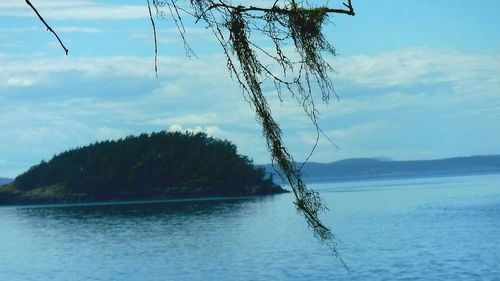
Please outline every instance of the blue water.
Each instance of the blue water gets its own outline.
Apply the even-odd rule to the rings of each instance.
[[[0,281],[35,280],[310,280],[500,280],[500,175],[481,176],[452,177],[314,184],[331,210],[323,215],[324,222],[332,227],[339,240],[338,248],[350,271],[345,270],[341,263],[313,237],[304,220],[294,210],[291,194],[246,199],[132,204],[31,207],[0,207]]]

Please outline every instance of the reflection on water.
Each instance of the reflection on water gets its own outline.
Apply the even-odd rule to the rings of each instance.
[[[31,207],[30,206],[15,208],[17,214],[22,217],[36,217],[45,220],[62,220],[62,223],[80,223],[86,220],[101,219],[112,220],[135,219],[147,220],[152,219],[168,219],[174,217],[189,217],[193,216],[200,218],[231,214],[238,217],[238,212],[244,211],[245,207],[250,208],[255,205],[254,202],[262,201],[266,199],[265,197],[255,197],[253,198],[225,199],[212,200],[166,201],[136,202],[120,203],[108,203],[64,205],[41,206]]]
[[[311,234],[304,221],[294,210],[291,194],[247,199],[127,204],[33,207],[0,207],[0,280],[240,280],[385,280],[389,279],[454,280],[500,280],[500,270],[497,265],[500,261],[500,209],[500,176],[486,176],[320,184],[315,185],[332,210],[323,217],[340,239],[339,251],[351,270],[348,274],[342,266]]]

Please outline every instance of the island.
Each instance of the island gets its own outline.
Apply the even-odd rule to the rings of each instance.
[[[56,155],[49,161],[43,161],[18,176],[10,183],[0,186],[0,205],[21,204],[73,203],[86,202],[148,200],[207,197],[230,197],[268,195],[288,192],[273,182],[272,174],[267,173],[263,167],[256,167],[248,157],[238,154],[236,146],[228,141],[210,137],[203,133],[195,133],[163,132],[143,134],[112,141],[101,141],[87,146],[69,150]]]

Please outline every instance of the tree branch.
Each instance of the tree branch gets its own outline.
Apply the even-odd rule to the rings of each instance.
[[[153,18],[151,9],[150,2],[151,1],[147,0],[149,14],[152,26],[154,39],[154,59],[155,73],[157,78],[158,78],[158,74],[157,61],[158,56],[157,37],[156,28],[155,23]]]
[[[66,55],[68,55],[69,50],[67,49],[61,40],[56,32],[51,28],[40,14],[38,11],[32,4],[29,0],[25,0],[25,1],[31,8],[34,11],[41,21],[46,27],[49,32],[53,33],[56,38],[61,46],[64,50]]]
[[[219,3],[213,4],[206,9],[202,14],[198,16],[197,21],[208,11],[218,8],[225,8],[242,12],[258,11],[259,12],[270,12],[282,14],[287,14],[291,13],[291,9],[285,8],[281,8],[275,4],[270,8],[265,8],[253,6],[240,6],[242,5],[237,6],[231,5],[224,3]],[[351,0],[348,0],[348,4],[344,3],[342,4],[348,9],[341,9],[329,8],[325,7],[325,12],[329,13],[333,13],[346,14],[351,16],[355,15],[354,9],[352,5]]]

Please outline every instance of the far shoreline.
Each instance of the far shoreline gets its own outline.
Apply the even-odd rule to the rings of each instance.
[[[195,202],[225,201],[232,201],[250,199],[256,199],[290,193],[290,190],[282,189],[286,191],[284,192],[272,194],[257,195],[239,196],[225,196],[203,197],[168,198],[162,199],[131,200],[122,200],[100,201],[77,202],[59,203],[52,203],[42,204],[38,203],[32,204],[10,204],[0,205],[0,208],[54,208],[96,206],[130,205],[151,204],[172,203]]]
[[[304,177],[304,182],[307,184],[326,183],[330,182],[334,183],[353,182],[380,181],[402,180],[409,179],[433,178],[473,176],[500,175],[500,171],[476,171],[457,173],[439,173],[419,174],[385,175],[356,176],[336,177]],[[287,186],[283,181],[282,185]]]

